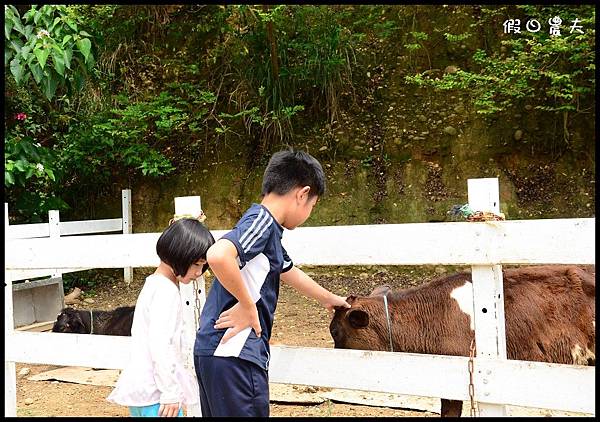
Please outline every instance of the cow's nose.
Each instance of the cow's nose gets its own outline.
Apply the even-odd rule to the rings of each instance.
[[[330,332],[333,338],[336,338],[338,333],[338,331],[336,327],[331,327],[330,330]]]

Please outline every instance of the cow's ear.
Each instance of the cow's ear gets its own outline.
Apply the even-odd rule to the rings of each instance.
[[[363,328],[368,326],[369,322],[369,318],[368,314],[364,311],[359,309],[353,309],[348,312],[347,317],[350,324],[353,328]]]
[[[384,286],[379,286],[374,289],[371,293],[370,296],[382,296],[386,294],[387,292],[391,290],[391,287],[388,285],[382,285]]]

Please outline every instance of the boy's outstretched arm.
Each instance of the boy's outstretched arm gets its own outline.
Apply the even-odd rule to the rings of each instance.
[[[223,287],[237,299],[238,303],[231,308],[223,312],[216,321],[214,327],[218,329],[233,328],[223,336],[222,341],[224,343],[230,338],[247,327],[252,327],[259,338],[262,332],[259,320],[257,308],[248,291],[243,281],[236,259],[238,254],[236,248],[233,243],[226,239],[220,239],[207,250],[207,261],[211,269]]]
[[[351,307],[344,298],[333,293],[324,288],[317,283],[310,277],[297,267],[293,266],[289,271],[282,273],[280,277],[282,281],[291,286],[298,291],[306,296],[316,299],[319,303],[330,311],[333,311],[335,306]]]

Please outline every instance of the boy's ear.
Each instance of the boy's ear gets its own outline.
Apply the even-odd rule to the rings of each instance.
[[[303,186],[298,192],[298,198],[300,199],[304,196],[308,197],[308,195],[310,191],[310,186]]]

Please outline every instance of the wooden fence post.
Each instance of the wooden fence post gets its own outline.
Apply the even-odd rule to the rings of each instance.
[[[198,327],[198,319],[204,303],[200,295],[204,295],[204,277],[202,276],[194,282],[185,285],[180,283],[180,293],[183,310],[183,326],[185,342],[183,346],[186,359],[185,365],[187,370],[191,372],[196,379],[196,375],[193,358],[193,350],[196,334]],[[175,197],[175,215],[188,215],[199,216],[201,213],[201,200],[200,196],[189,196],[185,197]],[[201,416],[201,409],[199,404],[188,406],[186,416]],[[195,292],[195,283],[198,287],[199,292]],[[195,301],[198,296],[199,302]]]
[[[16,394],[16,367],[15,362],[5,360],[5,416],[16,416],[16,405],[17,401]],[[5,341],[14,331],[13,308],[13,299],[12,282],[7,273],[6,262],[5,260],[5,295]],[[7,244],[9,220],[8,208],[8,204],[5,202],[5,245]]]
[[[506,344],[502,274],[502,265],[472,265],[473,296],[476,355],[479,358],[506,359]],[[470,208],[475,211],[485,211],[499,214],[499,187],[497,178],[483,178],[481,179],[468,179],[468,200]],[[475,385],[475,394],[478,398],[479,416],[507,416],[506,407],[502,405],[485,403],[485,397],[491,393],[485,389],[492,384],[493,372],[490,368],[484,368],[482,364],[483,360],[479,359],[475,363],[474,373]],[[494,250],[489,244],[490,239],[485,239],[482,231],[477,233],[479,237],[479,242],[476,246],[476,250]],[[473,224],[489,224],[483,222]]]
[[[123,189],[122,192],[122,230],[123,234],[132,234],[132,226],[131,189]],[[133,279],[133,267],[124,267],[124,282],[128,287]]]
[[[49,221],[48,219],[49,229],[49,234],[50,238],[56,238],[60,237],[60,218],[58,210],[49,210],[48,213]],[[55,278],[56,277],[61,277],[62,279],[62,274],[59,269],[53,269],[52,272],[51,277]]]

